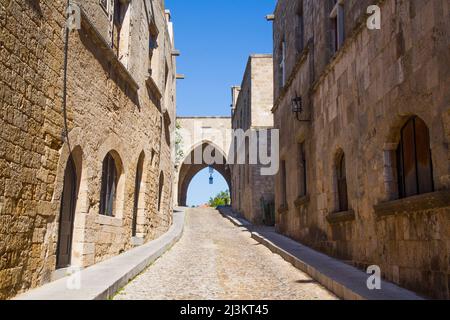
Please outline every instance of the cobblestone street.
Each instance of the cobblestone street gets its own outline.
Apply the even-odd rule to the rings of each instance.
[[[188,209],[185,228],[183,236],[176,245],[116,295],[115,300],[150,299],[249,299],[336,299],[334,295],[329,292],[304,273],[295,268],[280,257],[250,238],[250,233],[235,226],[213,209]]]

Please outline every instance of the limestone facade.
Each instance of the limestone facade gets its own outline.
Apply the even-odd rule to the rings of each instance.
[[[276,227],[278,231],[312,247],[364,269],[371,265],[379,265],[383,278],[430,297],[449,299],[450,202],[450,3],[441,0],[404,1],[388,0],[380,1],[362,0],[354,1],[278,0],[274,16],[274,112],[275,127],[280,129],[281,168],[276,178]],[[381,29],[369,30],[366,24],[368,18],[367,7],[377,4],[381,10]],[[415,130],[415,165],[406,170],[410,138],[407,132],[412,125]],[[298,120],[292,110],[293,99],[301,96],[303,111]],[[407,189],[412,175],[414,179],[413,191]]]
[[[230,187],[231,183],[230,179],[231,173],[227,162],[230,143],[231,121],[230,117],[222,116],[211,117],[197,116],[191,117],[177,117],[177,133],[180,138],[180,143],[177,147],[180,149],[179,158],[176,162],[176,174],[173,181],[174,187],[173,200],[175,205],[186,206],[188,189],[190,183],[195,175],[210,164],[220,174],[221,174]],[[207,155],[215,155],[212,159],[214,163],[208,163]]]
[[[273,104],[273,62],[272,55],[262,54],[250,55],[246,68],[241,85],[232,87],[232,129],[247,132],[253,131],[257,134],[259,140],[259,130],[264,129],[269,130],[273,128],[273,118],[271,111]],[[230,165],[232,174],[232,184],[231,193],[233,210],[241,214],[254,223],[259,224],[263,223],[264,218],[263,203],[269,203],[274,201],[274,176],[261,174],[261,164],[249,164],[249,143],[247,139],[245,143],[245,150],[240,149],[236,141],[231,147],[235,149],[235,154],[241,152],[245,152],[245,164],[236,163],[236,157],[234,162]],[[271,137],[269,132],[268,138]],[[270,139],[268,145],[270,147]]]
[[[172,183],[173,169],[172,138],[175,122],[175,87],[176,69],[172,22],[162,0],[128,1],[100,0],[79,0],[81,29],[70,31],[67,49],[67,96],[64,95],[65,19],[66,1],[32,0],[7,0],[0,3],[0,103],[0,300],[51,281],[56,269],[68,266],[87,267],[157,237],[168,229],[172,221]],[[66,96],[67,136],[63,107]],[[69,249],[68,255],[63,259],[60,253]],[[67,219],[59,219],[64,212]]]

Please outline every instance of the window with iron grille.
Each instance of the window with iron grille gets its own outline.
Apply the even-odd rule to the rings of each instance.
[[[401,130],[400,141],[397,151],[397,162],[398,184],[399,197],[403,198],[426,193],[434,192],[432,161],[430,143],[429,130],[424,121],[417,117],[411,117]]]

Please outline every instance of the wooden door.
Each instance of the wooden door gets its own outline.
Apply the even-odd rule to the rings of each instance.
[[[72,158],[70,157],[67,163],[64,178],[64,182],[60,213],[59,230],[59,234],[57,248],[57,269],[69,267],[71,263],[72,242],[73,234],[73,228],[77,195],[77,178],[75,166]]]

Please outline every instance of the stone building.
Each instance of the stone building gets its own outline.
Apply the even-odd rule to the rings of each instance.
[[[175,65],[173,31],[169,12],[165,10],[163,0],[79,0],[79,20],[75,11],[75,25],[80,21],[80,28],[68,33],[67,48],[65,38],[65,1],[36,0],[7,0],[0,3],[0,245],[0,300],[50,281],[68,266],[87,267],[159,236],[171,226],[173,160],[171,144],[175,113]]]
[[[383,278],[433,298],[449,299],[450,202],[450,3],[442,0],[403,1],[387,0],[336,1],[296,0],[279,0],[274,15],[274,109],[275,127],[280,129],[280,170],[276,179],[276,226],[278,231],[314,248],[364,269],[371,265],[380,265]],[[377,5],[381,10],[381,29],[368,28],[367,21],[375,22],[377,11],[370,5]]]
[[[248,137],[254,132],[259,136],[260,129],[273,129],[273,116],[271,112],[273,105],[273,62],[272,55],[260,54],[254,54],[249,57],[241,86],[232,86],[232,131],[241,130],[246,133],[245,150],[240,148],[236,139],[232,146],[236,153],[245,152],[245,164],[238,163],[236,156],[231,166],[232,184],[231,193],[233,210],[241,214],[254,223],[269,222],[264,220],[263,204],[273,203],[274,193],[274,175],[261,175],[261,164],[251,164],[249,160],[250,154]],[[268,138],[272,137],[268,134]]]

